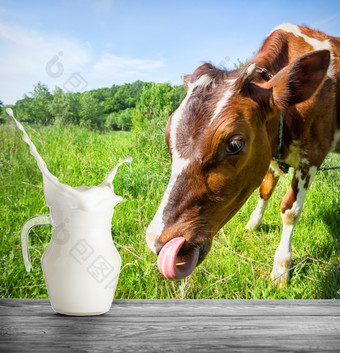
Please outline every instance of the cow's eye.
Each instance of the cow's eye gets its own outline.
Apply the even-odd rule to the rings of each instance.
[[[242,151],[243,147],[244,149],[245,142],[243,138],[239,136],[236,136],[229,140],[226,145],[226,151],[227,155],[233,155],[237,154]]]

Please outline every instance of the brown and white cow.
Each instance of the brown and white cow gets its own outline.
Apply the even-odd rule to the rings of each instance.
[[[182,75],[187,95],[177,110],[171,115],[166,128],[166,139],[172,161],[171,178],[156,214],[147,230],[146,238],[149,248],[157,254],[159,270],[169,279],[178,279],[189,275],[204,259],[211,247],[213,237],[224,224],[234,216],[256,188],[260,187],[260,200],[247,225],[247,229],[259,228],[268,201],[284,169],[289,166],[295,169],[290,187],[281,204],[281,215],[283,223],[282,237],[275,254],[271,279],[283,286],[288,279],[288,270],[291,259],[291,240],[294,227],[300,216],[307,191],[323,160],[329,152],[340,152],[340,39],[303,26],[283,24],[273,30],[263,43],[259,51],[245,68],[232,71],[221,70],[208,63],[202,65],[191,75]]]

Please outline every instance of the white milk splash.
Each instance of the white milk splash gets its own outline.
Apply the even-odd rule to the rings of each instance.
[[[125,162],[131,162],[132,158],[128,157],[112,169],[102,183],[97,186],[89,187],[85,186],[73,187],[60,183],[56,177],[50,173],[41,157],[21,124],[15,119],[12,110],[8,108],[7,113],[13,117],[17,126],[23,133],[23,140],[29,145],[31,153],[35,158],[39,168],[43,175],[44,192],[46,201],[50,209],[50,215],[35,216],[26,221],[21,231],[21,240],[23,257],[27,271],[31,273],[32,269],[28,247],[28,237],[30,229],[36,225],[49,224],[53,226],[51,241],[42,257],[42,267],[52,307],[57,312],[68,315],[96,315],[104,313],[110,309],[117,284],[121,263],[121,258],[113,242],[111,232],[111,223],[114,207],[123,199],[119,196],[115,195],[112,183],[119,166]]]

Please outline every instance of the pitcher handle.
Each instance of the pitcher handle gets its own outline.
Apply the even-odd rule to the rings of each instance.
[[[52,225],[52,219],[50,215],[37,215],[28,219],[24,224],[21,229],[21,235],[20,233],[22,254],[25,266],[27,272],[32,272],[32,267],[30,258],[29,247],[29,234],[32,228],[39,225]]]

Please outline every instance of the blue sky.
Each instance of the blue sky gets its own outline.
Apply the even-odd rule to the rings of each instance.
[[[191,73],[203,62],[208,61],[231,69],[238,58],[242,60],[250,58],[273,28],[282,23],[305,24],[334,36],[340,36],[340,1],[297,1],[221,1],[215,0],[131,1],[101,0],[7,1],[0,1],[0,99],[6,104],[12,104],[33,90],[33,86],[40,81],[47,84],[52,92],[56,86],[72,91],[79,91],[125,83],[138,80],[181,84],[180,73]]]

